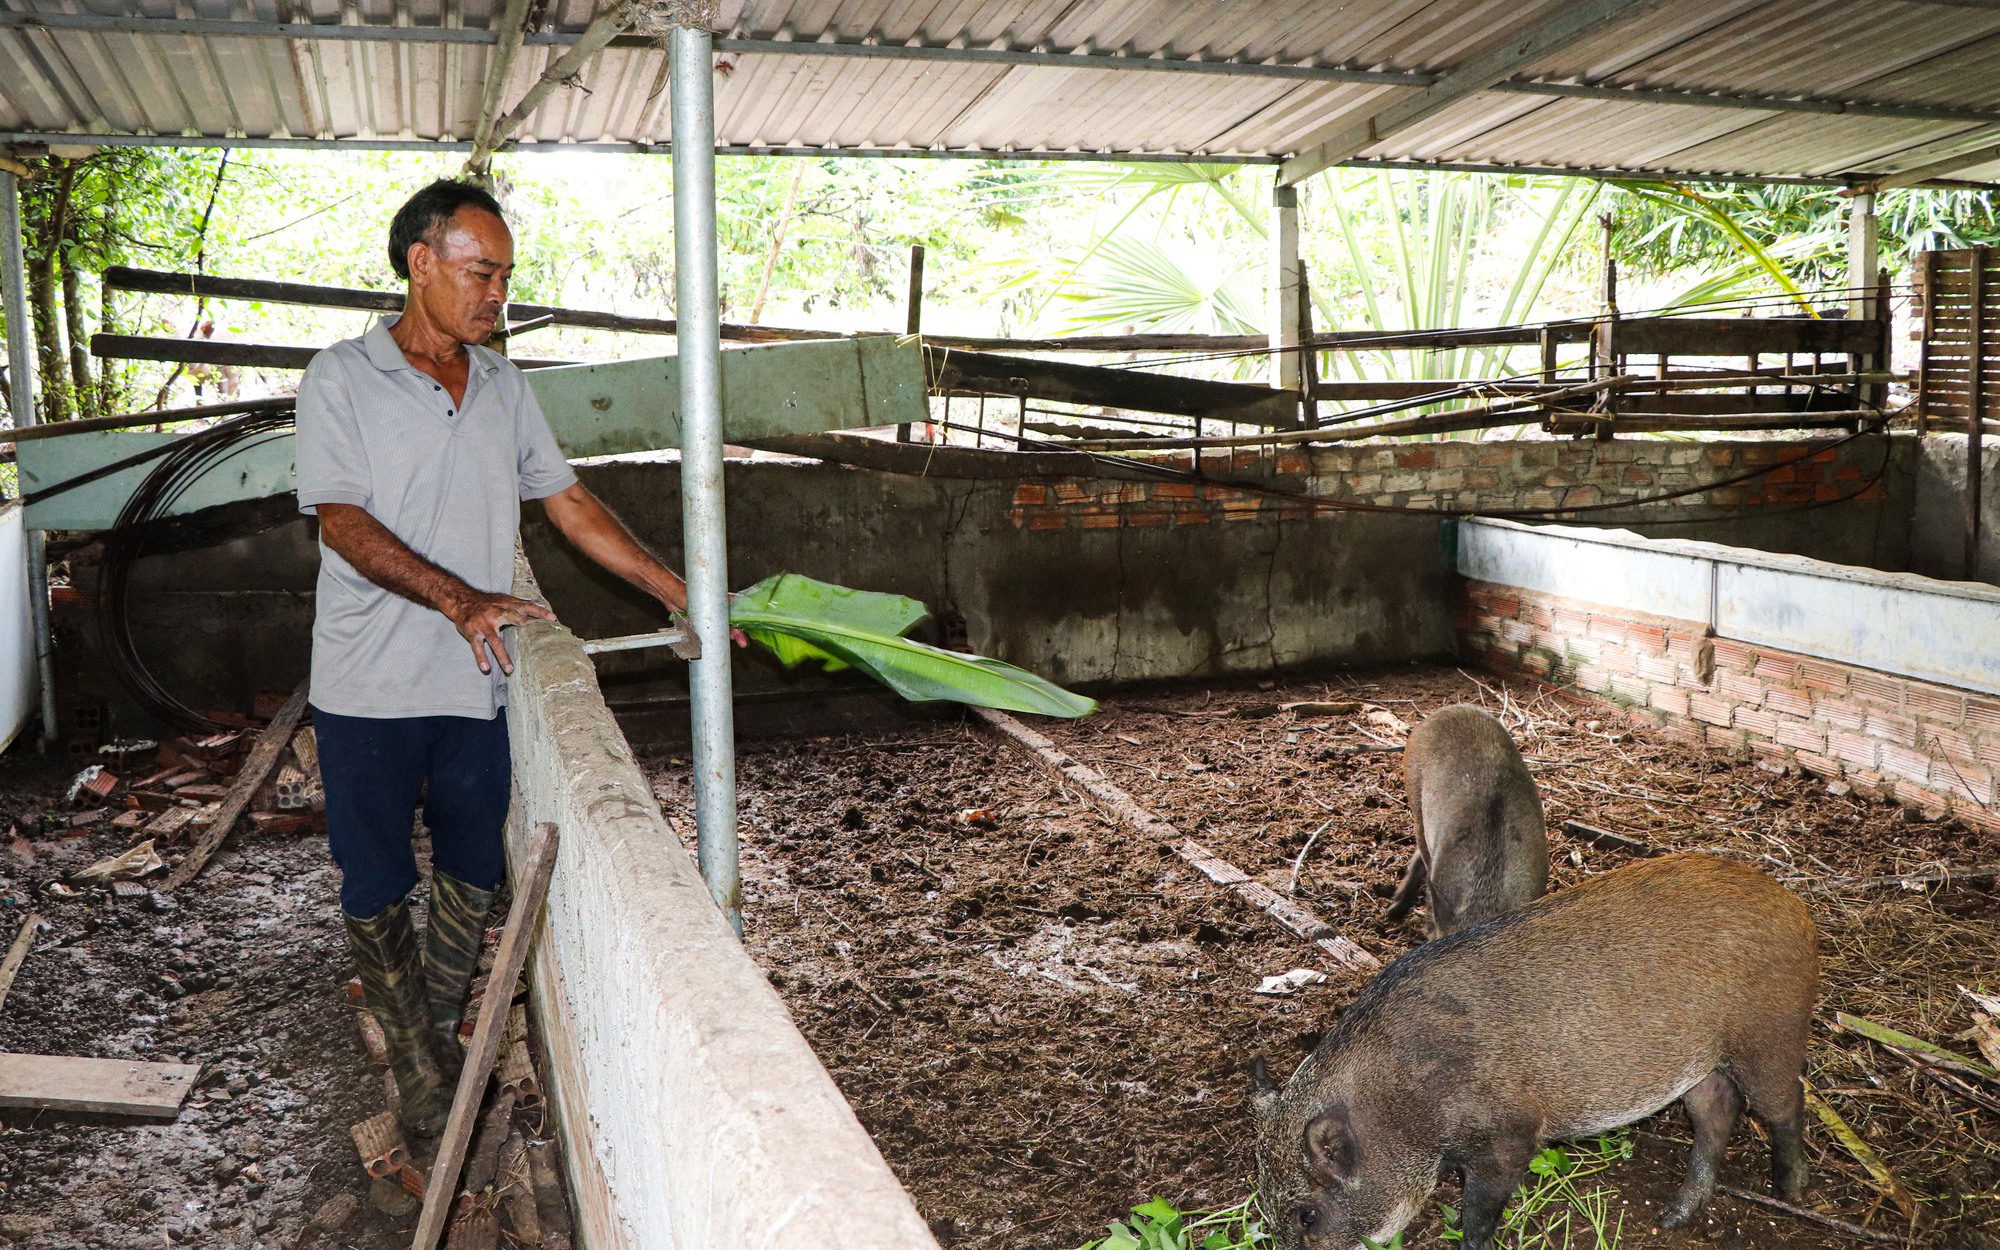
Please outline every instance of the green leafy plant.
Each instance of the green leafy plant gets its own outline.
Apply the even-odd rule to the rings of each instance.
[[[1077,718],[1097,710],[1097,702],[1064,689],[1035,674],[998,660],[936,648],[901,636],[930,615],[923,603],[903,596],[845,588],[794,574],[777,574],[736,595],[731,607],[730,624],[767,648],[788,667],[815,660],[832,672],[851,667],[864,672],[910,701],[948,701],[1056,717]]]
[[[1260,1222],[1254,1195],[1231,1207],[1205,1211],[1182,1211],[1163,1199],[1155,1198],[1132,1208],[1130,1220],[1111,1222],[1108,1236],[1086,1243],[1080,1250],[1258,1250],[1272,1241]],[[1382,1250],[1401,1250],[1400,1238],[1396,1245]]]
[[[1499,1244],[1509,1250],[1619,1250],[1625,1213],[1611,1211],[1617,1191],[1609,1186],[1579,1184],[1633,1155],[1635,1142],[1627,1129],[1584,1141],[1544,1147],[1529,1164],[1529,1179],[1524,1182],[1502,1220]],[[1445,1240],[1455,1242],[1463,1240],[1458,1209],[1441,1204]]]

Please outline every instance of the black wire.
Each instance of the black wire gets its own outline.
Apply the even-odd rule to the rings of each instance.
[[[114,525],[103,535],[98,608],[99,629],[114,673],[137,702],[161,720],[189,732],[215,732],[230,727],[189,708],[164,687],[141,658],[134,641],[130,616],[130,591],[133,571],[157,526],[198,480],[233,458],[285,433],[294,423],[294,412],[282,411],[237,417],[190,435],[153,454],[160,459],[124,504]]]

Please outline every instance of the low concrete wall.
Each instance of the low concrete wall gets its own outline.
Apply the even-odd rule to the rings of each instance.
[[[1927,811],[1953,813],[1974,827],[2000,832],[2000,699],[1981,694],[1993,688],[1990,640],[2000,636],[2000,591],[1902,574],[1879,574],[1694,544],[1653,544],[1631,537],[1583,536],[1589,559],[1577,559],[1579,536],[1560,527],[1500,527],[1481,522],[1468,527],[1487,531],[1461,546],[1457,617],[1464,653],[1487,666],[1574,685],[1625,706],[1632,718],[1693,744],[1750,754],[1772,768],[1801,770]],[[1941,655],[1929,654],[1927,629],[1950,619],[1969,632]],[[1709,587],[1724,583],[1722,567],[1748,596],[1724,594],[1713,617],[1708,615]]]
[[[1703,538],[1891,570],[1907,561],[1915,440],[1868,437],[1842,442],[1521,441],[1343,445],[1308,452],[1204,457],[1205,482],[1137,475],[999,480],[899,475],[813,463],[732,461],[726,472],[733,582],[740,587],[779,570],[920,598],[938,614],[933,633],[1074,685],[1224,675],[1441,656],[1453,648],[1440,514],[1325,510],[1220,484],[1232,478],[1387,508],[1506,510],[1641,500],[1779,464],[1773,475],[1587,516],[1592,521],[1677,537]],[[201,706],[241,706],[255,690],[289,690],[304,672],[317,551],[304,520],[222,548],[142,561],[135,608],[140,646],[167,685]],[[553,604],[579,636],[599,637],[658,628],[660,608],[581,558],[531,507],[522,540]],[[672,462],[585,465],[582,478],[669,561],[680,561],[678,469]],[[686,670],[661,656],[636,651],[599,661],[601,684],[620,715],[650,706],[645,733],[672,733]],[[738,654],[737,683],[747,726],[775,699],[822,693],[843,707],[874,698],[864,679],[783,672],[761,654]],[[137,733],[152,728],[115,694],[87,605],[68,605],[60,621],[64,673],[114,700],[114,722]]]
[[[1956,580],[1967,577],[1964,560],[1967,511],[1965,488],[1969,461],[1965,434],[1938,434],[1922,438],[1916,465],[1915,495],[1911,522],[1909,570],[1931,577]],[[1982,483],[1981,538],[1977,559],[1976,580],[2000,584],[2000,437],[1982,439]]]
[[[560,831],[558,864],[533,952],[533,998],[553,1067],[552,1091],[587,1250],[707,1250],[715,1246],[783,1250],[936,1250],[924,1221],[714,904],[600,697],[590,661],[568,629],[538,624],[517,629],[508,711],[517,789],[509,839],[517,868],[534,824],[553,821]],[[515,593],[541,598],[524,563]]]

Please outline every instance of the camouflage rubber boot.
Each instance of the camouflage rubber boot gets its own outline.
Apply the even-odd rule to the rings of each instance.
[[[433,874],[425,949],[425,970],[431,1030],[440,1062],[455,1070],[463,1058],[459,1032],[470,986],[478,965],[487,919],[497,896],[497,891],[480,890],[438,871]]]
[[[407,900],[401,900],[376,916],[365,920],[343,914],[368,1007],[382,1028],[400,1099],[400,1118],[408,1132],[430,1138],[440,1133],[449,1114],[451,1096],[429,1047],[427,1014],[418,948]]]

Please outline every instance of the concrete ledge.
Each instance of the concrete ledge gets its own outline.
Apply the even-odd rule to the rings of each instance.
[[[1458,524],[1456,568],[1467,578],[1710,626],[1716,635],[1973,691],[2000,694],[2000,588],[1978,583],[1940,581],[1910,573],[1891,573],[1704,542],[1649,538],[1623,531],[1472,519]]]
[[[551,1097],[562,1133],[582,1245],[652,1250],[767,1247],[780,1250],[936,1250],[926,1225],[760,972],[735,939],[666,820],[600,694],[591,664],[567,628],[539,623],[514,630],[508,713],[517,789],[510,838],[517,855],[533,822],[554,821],[562,833],[558,864],[531,967],[535,1007],[549,1048]],[[517,567],[516,595],[542,598],[524,560]]]

